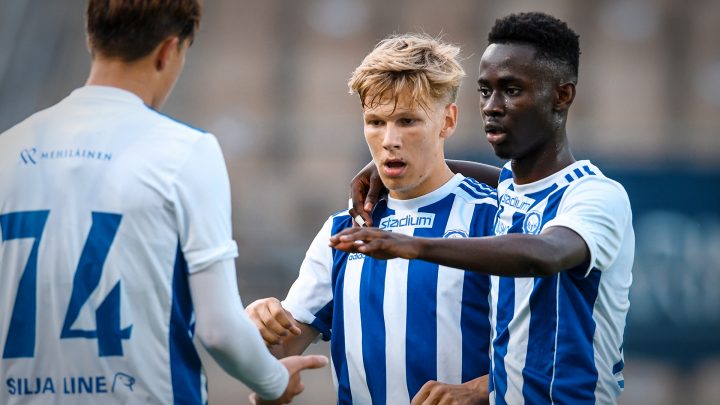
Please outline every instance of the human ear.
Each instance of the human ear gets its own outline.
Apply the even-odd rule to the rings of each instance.
[[[444,107],[443,118],[443,127],[440,132],[440,137],[445,139],[450,137],[453,134],[457,124],[458,112],[458,108],[455,103],[451,103]]]
[[[561,84],[556,87],[555,94],[554,110],[557,112],[563,112],[568,110],[574,99],[576,92],[575,83],[571,82],[567,82]]]
[[[171,36],[162,41],[156,48],[155,52],[155,64],[156,70],[160,71],[164,70],[167,66],[174,53],[177,53],[179,48],[179,38],[176,36]]]

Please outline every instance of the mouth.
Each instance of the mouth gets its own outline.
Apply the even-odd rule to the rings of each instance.
[[[486,138],[488,142],[494,145],[498,144],[504,141],[507,135],[505,128],[501,125],[496,123],[491,122],[487,122],[485,125]]]
[[[402,175],[406,171],[407,165],[405,162],[400,159],[388,159],[383,162],[382,169],[384,174],[389,177],[398,177]]]

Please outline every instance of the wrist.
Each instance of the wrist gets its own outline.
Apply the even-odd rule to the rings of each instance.
[[[427,241],[429,240],[426,238],[414,237],[410,239],[410,244],[411,248],[409,253],[409,257],[406,258],[410,260],[415,259],[423,259],[427,250],[428,246]]]

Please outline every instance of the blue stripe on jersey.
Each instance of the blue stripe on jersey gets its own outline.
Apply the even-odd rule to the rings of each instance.
[[[594,359],[594,350],[592,344],[596,326],[592,316],[594,305],[597,298],[601,275],[601,271],[593,269],[587,277],[575,276],[580,273],[576,268],[559,274],[560,280],[560,290],[558,296],[558,340],[555,364],[563,367],[556,367],[552,392],[552,397],[555,403],[591,404],[595,403],[594,393],[598,379],[598,374]]]
[[[411,399],[427,381],[437,379],[437,295],[438,265],[433,263],[419,260],[413,260],[408,263],[407,282],[406,345],[406,362],[408,391]],[[432,228],[416,228],[412,234],[416,237],[431,237],[444,234],[455,197],[455,194],[451,194],[438,201],[417,211],[435,213],[435,219]]]
[[[502,183],[502,182],[513,178],[511,170],[506,169],[508,168],[503,167],[501,170],[499,177],[498,184]]]
[[[557,184],[553,184],[552,186],[534,193],[530,193],[525,195],[527,197],[535,200],[530,209],[544,200],[558,188]],[[543,220],[545,221],[546,217],[543,215]]]
[[[587,165],[585,165],[584,167],[583,165],[583,170],[587,173],[591,175],[596,175],[596,173],[590,169],[591,168]]]
[[[471,187],[465,183],[462,183],[458,186],[465,191],[471,196],[474,198],[478,198],[478,199],[487,197],[489,195],[482,193],[481,193]]]
[[[619,372],[623,371],[624,367],[624,362],[625,361],[621,360],[620,361],[613,365],[612,373],[615,374],[619,373]]]
[[[462,296],[463,305],[461,311],[462,359],[462,382],[468,381],[483,375],[488,374],[490,361],[488,349],[486,345],[491,335],[489,316],[489,299],[490,287],[489,276],[470,272],[465,272]],[[485,296],[485,300],[480,298]]]
[[[332,334],[331,324],[332,326],[333,300],[331,300],[323,307],[319,311],[314,314],[315,318],[310,325],[317,329],[321,334],[321,338],[325,341],[330,341]]]
[[[490,374],[490,357],[486,345],[491,335],[491,328],[489,316],[490,300],[490,276],[466,271],[464,279],[462,298],[463,305],[461,315],[462,353],[462,381],[468,381],[481,375]],[[495,217],[497,210],[493,206],[484,204],[475,207],[471,223],[471,237],[489,235],[493,234]],[[484,301],[481,297],[485,297]]]
[[[504,358],[507,353],[509,338],[509,331],[508,326],[514,315],[515,289],[514,277],[499,277],[499,283],[496,322],[496,337],[493,343],[494,349],[494,370],[495,376],[494,386],[497,393],[496,400],[498,404],[505,404],[504,398],[507,388],[507,372],[505,368]],[[507,233],[522,233],[524,214],[517,212],[513,214],[512,224]]]
[[[331,341],[331,354],[337,380],[338,400],[338,404],[352,404],[352,397],[350,387],[349,376],[345,354],[344,325],[342,316],[344,307],[343,302],[344,272],[345,274],[348,253],[333,249],[333,272],[332,276],[333,304],[333,311],[331,319],[325,319],[324,322],[332,324],[332,332],[335,336]],[[349,216],[334,217],[331,233],[333,235],[350,226],[352,220]],[[329,314],[324,314],[317,313],[316,316]],[[338,313],[340,316],[333,316]]]
[[[359,291],[360,313],[362,336],[362,353],[367,384],[373,404],[385,404],[386,398],[386,388],[385,345],[386,335],[384,319],[383,302],[385,290],[385,281],[387,260],[364,260],[362,268]]]
[[[524,382],[522,392],[527,403],[536,404],[551,403],[550,392],[551,388],[555,353],[557,322],[557,304],[558,274],[550,277],[540,278],[535,278],[533,290],[530,296],[530,315],[528,341],[526,360],[522,373]],[[532,371],[532,375],[527,374]]]
[[[566,186],[556,191],[556,192],[548,198],[548,202],[543,213],[543,221],[547,222],[552,219],[554,219],[557,214],[560,202],[562,201],[562,197],[568,186]]]
[[[565,179],[569,182],[572,182],[574,179],[571,174],[570,175],[569,173],[565,175]]]
[[[494,377],[493,385],[496,392],[496,404],[505,404],[504,396],[507,390],[507,373],[505,366],[504,359],[507,353],[509,338],[509,332],[508,325],[512,318],[514,312],[515,290],[515,282],[513,277],[499,277],[499,283],[496,322],[496,337],[493,343],[494,351]]]
[[[584,175],[579,168],[577,168],[573,169],[573,171],[576,175],[578,179],[583,177]]]
[[[483,183],[481,183],[474,179],[470,178],[466,178],[460,185],[465,185],[474,189],[475,190],[475,194],[479,194],[483,197],[492,196],[497,196],[497,190]]]
[[[193,308],[188,281],[188,270],[187,263],[178,243],[172,281],[172,305],[169,332],[170,367],[173,392],[173,400],[175,404],[202,404],[201,381],[201,363],[192,341],[192,337],[194,333],[194,323],[191,323]]]

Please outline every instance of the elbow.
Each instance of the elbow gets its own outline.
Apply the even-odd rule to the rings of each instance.
[[[552,276],[564,270],[564,257],[557,251],[551,248],[547,248],[539,251],[534,254],[531,253],[527,259],[527,268],[529,271],[529,276],[536,277],[547,277]]]
[[[202,327],[198,326],[196,333],[203,346],[210,352],[221,351],[229,344],[231,338],[224,328]]]

